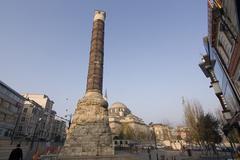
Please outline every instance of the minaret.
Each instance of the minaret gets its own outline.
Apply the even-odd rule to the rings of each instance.
[[[108,114],[108,103],[103,97],[102,93],[103,73],[104,44],[104,23],[106,15],[105,11],[95,11],[92,34],[89,63],[87,82],[86,92],[85,96],[78,101],[77,107],[75,111],[70,129],[68,131],[66,140],[63,148],[59,156],[59,159],[69,159],[84,156],[111,156],[115,153],[112,144],[112,137],[109,125]]]

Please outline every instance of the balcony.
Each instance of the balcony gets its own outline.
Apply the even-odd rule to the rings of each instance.
[[[201,64],[200,62],[199,65],[199,66],[204,74],[207,78],[211,76],[210,70],[212,69],[215,64],[215,60],[210,60],[208,56],[209,55],[203,55],[202,60]]]
[[[211,86],[209,86],[213,88],[216,95],[221,95],[222,94],[222,90],[221,89],[218,81],[214,81],[216,82],[211,82]]]

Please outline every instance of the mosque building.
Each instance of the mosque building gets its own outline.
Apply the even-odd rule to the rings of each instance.
[[[115,141],[115,145],[117,143],[116,141],[122,140],[129,141],[126,144],[130,142],[134,143],[143,144],[149,143],[151,140],[152,135],[151,130],[150,130],[148,125],[145,124],[143,120],[132,113],[128,107],[124,104],[120,102],[117,102],[112,104],[110,108],[108,109],[109,117],[109,124]]]

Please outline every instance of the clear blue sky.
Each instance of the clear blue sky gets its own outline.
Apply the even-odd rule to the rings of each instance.
[[[219,105],[212,89],[209,89],[209,81],[205,77],[198,66],[201,56],[204,51],[202,39],[207,33],[207,0],[141,0],[101,0],[43,0],[39,1],[25,0],[1,0],[0,5],[0,19],[1,23],[0,30],[0,79],[20,93],[42,93],[47,95],[55,102],[54,108],[59,115],[64,115],[66,107],[73,112],[76,106],[77,100],[84,95],[85,91],[92,25],[94,9],[101,9],[107,12],[105,31],[105,53],[104,76],[104,88],[107,88],[110,106],[113,102],[120,101],[127,105],[133,112],[147,122],[160,122],[168,120],[174,124],[183,122],[183,108],[181,102],[182,95],[189,99],[199,99],[206,111],[213,111]]]

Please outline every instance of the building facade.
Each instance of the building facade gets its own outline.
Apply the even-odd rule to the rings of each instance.
[[[168,125],[159,123],[155,123],[157,124],[153,124],[150,126],[152,131],[154,132],[155,141],[156,145],[161,147],[164,148],[164,147],[178,150],[182,149],[185,145],[186,146],[189,140],[190,136],[189,130],[188,128],[184,126],[180,126],[172,127]]]
[[[4,82],[0,81],[0,139],[4,140],[9,141],[11,140],[11,144],[15,141],[21,142],[26,141],[39,141],[64,142],[66,135],[66,122],[61,119],[56,118],[56,112],[52,108],[54,102],[47,96],[43,94],[26,94],[22,95],[17,92],[7,85]]]
[[[14,138],[15,136],[16,131],[18,123],[19,123],[20,115],[22,111],[24,103],[24,97],[22,96],[17,92],[1,81],[0,82],[0,138]]]
[[[233,130],[235,132],[239,133],[240,103],[240,64],[240,33],[239,35],[240,27],[240,1],[236,0],[216,0],[212,1],[208,0],[208,36],[204,37],[203,41],[205,49],[207,54],[202,57],[202,61],[199,65],[206,77],[210,78],[211,82],[210,86],[214,89],[216,95],[222,107],[222,112],[226,122],[225,121],[224,131],[226,135]]]
[[[152,135],[149,126],[145,124],[143,120],[135,115],[131,113],[131,112],[127,106],[120,102],[117,102],[112,104],[108,111],[109,115],[109,123],[113,136],[114,140],[116,144],[119,144],[120,140],[123,140],[125,142],[121,144],[125,144],[126,140],[129,140],[129,142],[144,144],[145,143],[149,143],[152,139]]]
[[[41,121],[41,117],[43,116],[44,111],[42,107],[39,104],[32,100],[26,98],[25,96],[26,100],[24,102],[23,110],[22,110],[19,121],[17,130],[16,131],[16,137],[21,138],[23,138],[27,140],[32,140],[35,135],[33,134],[36,134],[39,128],[37,128],[37,127]]]
[[[47,95],[41,94],[24,94],[24,97],[29,100],[36,102],[42,108],[43,112],[41,115],[41,117],[37,118],[38,120],[38,124],[36,127],[35,134],[38,136],[34,136],[41,140],[46,141],[51,141],[52,139],[52,134],[54,126],[55,117],[56,113],[52,108],[54,103]],[[19,126],[20,128],[22,127],[20,126]]]
[[[171,130],[171,127],[167,125],[159,123],[155,123],[157,124],[153,124],[151,127],[152,129],[155,133],[154,132],[156,143],[157,145],[170,146],[171,146],[171,142],[173,138]]]
[[[182,126],[177,126],[175,129],[175,139],[179,141],[180,140],[186,143],[187,142],[189,141],[190,135],[190,131],[188,127]]]
[[[58,117],[55,117],[55,118],[52,131],[51,136],[52,138],[51,139],[55,141],[53,142],[57,142],[64,143],[64,142],[66,138],[66,121],[65,121]]]

